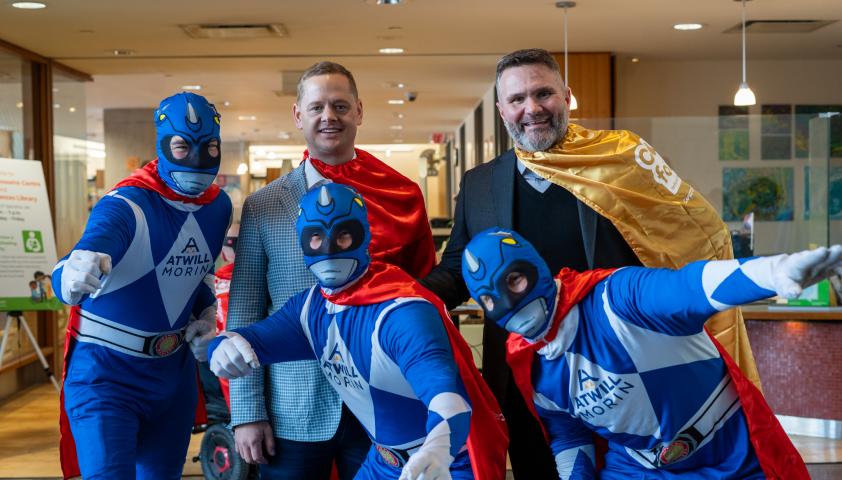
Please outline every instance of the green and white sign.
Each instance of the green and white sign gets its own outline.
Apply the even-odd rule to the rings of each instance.
[[[55,298],[50,274],[57,260],[55,241],[41,161],[16,160],[0,158],[0,311],[21,310],[59,310],[62,304]]]

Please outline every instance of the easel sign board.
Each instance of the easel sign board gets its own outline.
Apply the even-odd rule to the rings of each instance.
[[[41,162],[37,161],[0,158],[0,311],[60,310],[62,306],[54,294],[50,276],[57,260],[55,241],[46,187]]]

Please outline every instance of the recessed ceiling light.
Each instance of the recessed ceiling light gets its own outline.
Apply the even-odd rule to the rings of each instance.
[[[389,127],[391,128],[389,129],[394,130],[402,130],[403,128],[403,126],[401,125],[393,125]]]
[[[193,91],[197,91],[202,89],[202,86],[197,84],[192,84],[194,85],[184,85],[180,88],[183,90]]]
[[[117,56],[130,56],[135,54],[135,50],[125,49],[115,49],[108,52],[112,54],[112,55]]]
[[[703,28],[703,25],[699,23],[681,23],[673,25],[674,30],[687,31],[698,30]]]
[[[228,101],[224,101],[223,104],[224,107],[228,107],[232,104]]]
[[[396,5],[400,4],[403,0],[377,0],[377,5]]]
[[[406,116],[402,113],[397,112],[393,112],[393,116],[394,116],[399,119],[402,119]]]
[[[253,121],[257,120],[257,117],[252,115],[240,115],[242,116],[238,116],[238,120],[243,121]]]
[[[71,106],[72,107],[68,107],[70,108],[68,109],[70,113],[74,113],[76,112],[76,108]]]
[[[388,99],[388,104],[393,105],[402,105],[405,103],[404,100],[400,99],[390,99],[389,101]]]
[[[386,82],[385,85],[388,88],[394,88],[403,89],[407,86],[403,83],[399,82]]]
[[[384,54],[400,54],[404,53],[404,49],[403,48],[393,47],[389,47],[387,48],[383,48],[379,49],[379,53]]]
[[[631,62],[633,63],[637,63],[641,60],[637,57],[633,57],[632,59],[631,57]]]
[[[12,7],[20,9],[41,9],[46,8],[46,4],[39,2],[12,2]]]

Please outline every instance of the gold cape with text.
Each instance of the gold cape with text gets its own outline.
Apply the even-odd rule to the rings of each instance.
[[[570,192],[613,224],[644,266],[677,269],[693,261],[734,258],[729,231],[713,207],[691,185],[681,180],[652,147],[634,133],[622,130],[591,130],[571,123],[563,140],[546,151],[526,152],[516,148],[515,154],[529,169]],[[736,362],[748,379],[760,389],[760,382],[741,312],[736,308],[714,315],[705,325]]]

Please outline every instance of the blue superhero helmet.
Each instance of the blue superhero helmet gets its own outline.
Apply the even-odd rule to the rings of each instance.
[[[520,334],[529,341],[539,341],[548,331],[556,301],[557,287],[547,265],[532,245],[515,232],[492,227],[474,236],[465,249],[462,258],[462,275],[471,295],[484,310],[486,317],[508,331]]]
[[[155,122],[157,134],[158,173],[164,182],[175,191],[188,196],[198,196],[213,183],[219,169],[221,160],[220,140],[220,116],[215,107],[202,96],[192,93],[179,93],[163,100],[155,113]]]
[[[299,214],[297,221],[297,230],[306,265],[317,278],[320,285],[325,288],[334,290],[346,285],[362,276],[367,269],[371,260],[368,250],[371,239],[366,207],[362,198],[353,188],[335,183],[328,183],[312,189],[301,199]]]

